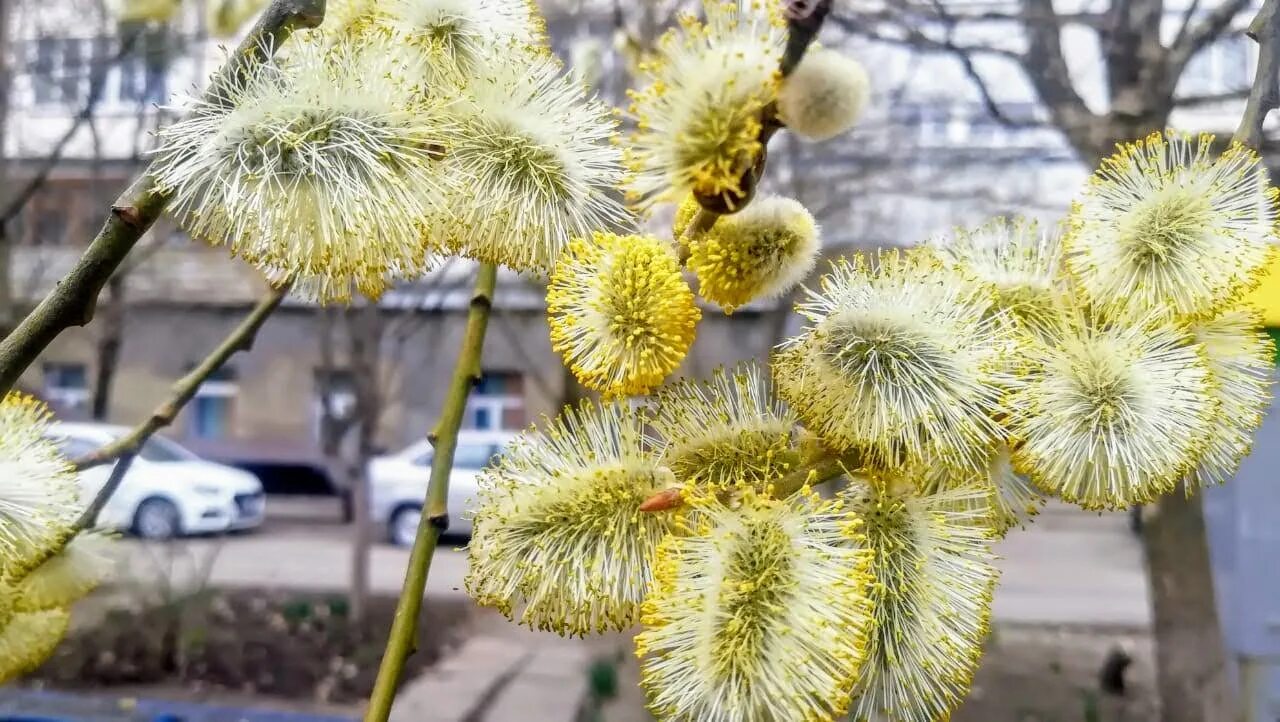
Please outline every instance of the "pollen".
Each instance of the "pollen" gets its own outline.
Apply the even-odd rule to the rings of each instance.
[[[0,578],[20,576],[67,536],[80,512],[79,488],[72,465],[61,453],[56,443],[47,436],[52,415],[45,405],[31,396],[11,392],[0,405]]]
[[[414,74],[382,40],[347,41],[330,48],[315,38],[291,45],[287,56],[263,64],[227,90],[226,98],[193,100],[186,118],[161,130],[154,175],[158,186],[173,194],[170,209],[191,236],[229,249],[281,282],[297,277],[309,279],[317,301],[349,301],[353,285],[376,297],[395,278],[413,278],[430,266],[431,256],[420,229],[444,187],[437,163],[454,127],[441,119],[438,101],[418,100],[403,79]]]
[[[15,613],[0,627],[0,684],[5,684],[36,669],[48,658],[67,632],[70,619],[69,612],[63,608],[42,611]]]
[[[799,460],[793,445],[794,417],[773,394],[768,379],[755,364],[746,364],[731,371],[719,370],[706,382],[684,380],[660,389],[653,401],[652,425],[666,444],[666,463],[678,479],[689,488],[688,498],[705,489],[724,490],[747,484],[762,493],[769,482],[793,469]]]
[[[874,620],[868,660],[855,688],[851,721],[864,722],[887,719],[903,722],[930,722],[948,719],[968,691],[988,632],[993,593],[998,574],[990,546],[994,535],[979,507],[983,490],[959,488],[926,495],[918,494],[911,473],[855,478],[837,497],[847,505],[848,513],[864,522],[865,544],[874,551],[872,596]]]
[[[555,267],[547,293],[548,315],[553,347],[563,358],[582,384],[611,396],[649,393],[681,363],[689,349],[701,314],[669,245],[653,237],[596,232],[591,238],[575,240]]]
[[[1275,351],[1274,343],[1261,329],[1260,315],[1254,310],[1243,306],[1226,310],[1218,315],[1192,324],[1190,330],[1193,341],[1203,350],[1209,366],[1213,393],[1218,409],[1207,446],[1194,470],[1185,480],[1187,491],[1225,482],[1234,475],[1241,461],[1251,450],[1253,438],[1271,401]]]
[[[621,151],[614,142],[617,123],[607,105],[588,95],[552,58],[528,58],[521,62],[504,55],[477,69],[448,113],[464,131],[444,159],[453,190],[424,233],[444,243],[452,252],[524,271],[548,273],[572,238],[586,236],[595,231],[619,230],[633,225],[617,191],[624,175]]]
[[[1213,392],[1213,381],[1205,350],[1188,343],[1187,330],[1154,312],[1105,320],[1085,311],[1070,315],[1049,339],[1024,348],[1035,369],[1011,399],[1010,431],[1019,442],[1013,455],[1014,466],[1045,492],[1090,509],[1117,509],[1148,502],[1173,488],[1178,480],[1191,471],[1207,447],[1218,408]]]
[[[1039,333],[1056,319],[1065,293],[1061,243],[1058,235],[1042,230],[1034,220],[1001,217],[975,228],[957,230],[952,234],[935,239],[932,244],[943,259],[995,288],[997,308],[1006,312],[1008,320],[1031,332]]]

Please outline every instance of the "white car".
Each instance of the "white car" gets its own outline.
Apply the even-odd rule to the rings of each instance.
[[[370,516],[376,522],[386,524],[389,542],[402,546],[411,546],[415,538],[429,479],[434,449],[428,441],[423,440],[395,454],[376,457],[370,462]],[[477,481],[480,471],[494,459],[513,435],[499,432],[462,432],[459,437],[448,492],[449,527],[447,532],[449,536],[469,537],[471,530],[470,513],[478,491]]]
[[[129,531],[138,536],[149,539],[167,539],[184,535],[246,530],[261,525],[265,510],[265,498],[260,480],[255,475],[233,467],[205,460],[173,441],[153,435],[141,448],[119,486],[98,516],[98,527]],[[52,424],[47,435],[59,445],[66,456],[73,459],[107,444],[129,431],[127,427],[102,424],[61,422]],[[82,499],[92,499],[111,475],[112,464],[105,464],[82,471],[79,475]]]

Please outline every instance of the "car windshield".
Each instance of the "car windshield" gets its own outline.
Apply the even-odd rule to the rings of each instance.
[[[456,447],[453,464],[455,469],[472,469],[477,470],[484,467],[497,457],[500,448],[492,444],[461,443]],[[415,458],[413,463],[420,466],[431,466],[433,453],[429,451]]]
[[[146,461],[158,463],[188,461],[195,460],[199,458],[192,452],[174,442],[164,438],[153,436],[146,441],[139,452],[139,457]]]

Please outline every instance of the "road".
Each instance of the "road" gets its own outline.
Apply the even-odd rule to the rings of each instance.
[[[1096,515],[1061,505],[1052,507],[1025,531],[1016,531],[997,546],[1003,576],[993,604],[996,622],[1144,627],[1149,625],[1148,597],[1139,543],[1127,528],[1124,514]],[[271,498],[267,523],[257,532],[222,538],[210,538],[158,544],[126,540],[127,574],[140,584],[152,587],[163,580],[183,586],[201,584],[205,578],[213,586],[255,586],[337,591],[347,587],[351,555],[347,528],[339,523],[335,501]],[[378,593],[396,594],[401,588],[408,552],[378,542],[373,549],[370,567],[371,588]],[[466,553],[448,546],[439,550],[433,561],[427,589],[428,596],[461,594],[466,567]]]

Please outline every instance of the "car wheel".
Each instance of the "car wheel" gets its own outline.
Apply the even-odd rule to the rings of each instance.
[[[169,501],[162,499],[148,499],[141,504],[135,513],[133,528],[134,534],[140,538],[152,540],[165,540],[174,538],[181,533],[181,518],[177,507]]]
[[[413,545],[416,538],[417,532],[421,517],[421,506],[403,506],[393,513],[389,522],[389,538],[392,544],[403,547],[409,547]]]

